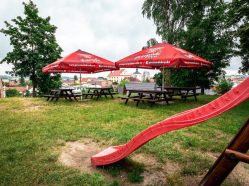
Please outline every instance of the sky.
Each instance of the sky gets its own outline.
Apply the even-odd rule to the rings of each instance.
[[[45,17],[51,16],[51,24],[57,26],[56,36],[58,44],[60,45],[63,50],[62,57],[79,49],[80,49],[105,58],[112,61],[116,61],[124,57],[140,50],[150,38],[156,38],[159,42],[161,39],[156,33],[156,28],[152,21],[143,16],[141,12],[142,5],[144,0],[72,0],[32,0],[38,7],[40,16]],[[5,26],[4,22],[23,15],[23,5],[21,0],[1,0],[0,13],[0,28],[4,28]],[[12,49],[9,43],[9,38],[0,33],[0,59],[3,59],[6,55]],[[236,74],[241,64],[239,58],[233,58],[231,61],[231,65],[226,70],[228,74]],[[6,64],[0,64],[0,75],[4,75],[6,71],[10,71],[13,66]],[[87,76],[105,76],[109,73],[99,73],[95,75],[84,75]],[[128,72],[134,72],[136,69],[129,69]],[[150,71],[152,74],[159,71]]]

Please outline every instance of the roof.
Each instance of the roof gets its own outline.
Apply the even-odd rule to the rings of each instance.
[[[110,72],[109,76],[108,74],[109,77],[114,76],[131,76],[127,74],[126,75],[122,75],[122,74],[125,70],[126,69],[121,69],[119,70],[118,70]]]
[[[83,82],[92,81],[96,81],[98,79],[96,78],[88,77],[90,78],[81,78],[82,83]],[[80,78],[79,79],[80,81]]]

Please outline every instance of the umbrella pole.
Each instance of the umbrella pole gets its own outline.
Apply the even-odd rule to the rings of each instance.
[[[81,71],[80,73],[80,90],[82,94],[81,83]]]
[[[162,90],[164,90],[164,84],[165,76],[164,78],[165,72],[164,73],[164,68],[163,66],[162,77]]]

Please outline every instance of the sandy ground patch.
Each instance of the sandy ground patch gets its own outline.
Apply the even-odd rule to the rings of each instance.
[[[132,155],[131,158],[133,161],[144,164],[145,170],[141,176],[144,176],[144,180],[142,183],[136,184],[129,183],[126,177],[127,172],[121,172],[118,177],[113,178],[101,169],[95,169],[91,164],[90,157],[95,154],[101,151],[102,148],[98,145],[102,143],[100,142],[97,143],[87,139],[83,141],[67,142],[61,150],[58,161],[65,166],[77,169],[83,172],[88,173],[99,172],[109,179],[116,179],[120,181],[121,185],[134,185],[138,186],[149,185],[167,185],[167,175],[173,174],[180,169],[176,164],[169,162],[162,164],[157,161],[155,157],[146,154],[140,153]]]
[[[139,185],[156,185],[161,186],[168,185],[167,178],[168,177],[170,177],[176,174],[180,169],[179,165],[176,163],[169,161],[168,161],[164,163],[159,163],[156,158],[151,155],[140,153],[133,156],[132,155],[132,160],[137,161],[135,162],[143,163],[145,167],[145,172],[141,175],[144,176],[144,181]]]
[[[26,108],[22,111],[27,112],[28,112],[40,110],[43,108],[44,108],[44,106],[36,105],[32,105],[28,107],[24,107]]]
[[[233,180],[237,180],[235,181],[238,182],[242,185],[245,186],[249,186],[249,169],[248,171],[245,167],[245,163],[240,162],[234,169],[230,175],[229,175],[227,179],[230,179],[231,182],[233,182]]]
[[[9,107],[7,105],[1,104],[0,107],[0,111],[3,110],[4,110]]]
[[[101,151],[100,147],[97,144],[97,143],[89,141],[87,143],[86,141],[84,142],[74,141],[76,142],[70,142],[66,143],[65,147],[63,148],[61,153],[59,157],[59,162],[66,166],[70,167],[75,168],[83,172],[89,173],[93,172],[97,172],[97,170],[92,167],[91,164],[90,158],[95,154],[96,154]]]
[[[67,142],[64,147],[60,150],[60,153],[58,161],[65,166],[77,169],[83,172],[88,173],[98,172],[110,180],[118,180],[121,185],[127,186],[131,186],[133,185],[138,186],[155,185],[160,186],[169,185],[170,180],[178,180],[178,185],[180,180],[180,182],[185,185],[194,186],[199,184],[204,175],[192,176],[187,176],[179,178],[179,174],[181,167],[176,163],[166,160],[168,161],[164,163],[160,163],[156,158],[151,155],[146,154],[142,153],[135,153],[130,156],[133,161],[144,164],[145,169],[142,175],[144,178],[144,182],[135,184],[129,182],[127,178],[127,172],[121,171],[119,177],[113,177],[109,174],[103,169],[97,169],[92,166],[90,160],[91,156],[101,151],[103,145],[106,146],[105,142],[95,142],[90,139],[84,139],[86,140],[71,142]],[[240,163],[232,172],[227,179],[230,183],[239,183],[242,185],[249,185],[249,170],[245,169],[244,164]],[[208,153],[207,155],[215,159],[220,155],[216,154]]]

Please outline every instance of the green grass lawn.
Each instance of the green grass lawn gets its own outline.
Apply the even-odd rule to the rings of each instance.
[[[119,145],[125,143],[135,135],[144,129],[159,121],[182,111],[197,107],[209,102],[216,98],[213,96],[200,96],[196,103],[190,98],[186,103],[179,100],[169,106],[165,105],[156,105],[152,107],[146,104],[140,104],[138,108],[131,101],[127,106],[119,99],[107,99],[73,102],[61,100],[57,102],[47,102],[41,98],[10,98],[0,100],[0,185],[4,185],[8,186],[13,185],[119,185],[118,181],[110,181],[106,177],[99,173],[87,174],[74,169],[62,166],[57,162],[58,154],[54,149],[63,146],[66,142],[79,140],[85,138],[90,138],[98,142],[114,145]],[[168,161],[176,163],[180,168],[175,180],[168,178],[170,184],[175,185],[180,184],[180,178],[190,176],[199,176],[204,174],[215,161],[206,154],[217,154],[221,153],[231,139],[248,117],[249,100],[222,115],[199,125],[162,135],[151,141],[135,152],[153,155],[162,165]]]

